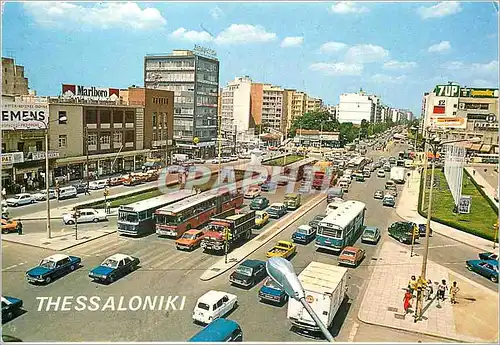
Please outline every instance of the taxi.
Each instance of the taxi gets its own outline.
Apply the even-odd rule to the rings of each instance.
[[[201,230],[193,229],[189,229],[191,230],[186,231],[180,238],[176,240],[176,248],[179,250],[188,250],[190,251],[195,249],[200,246],[202,241],[204,237],[204,232]]]
[[[269,222],[269,215],[267,212],[263,211],[256,211],[255,214],[255,226],[259,228],[263,227],[265,225]]]
[[[6,219],[2,218],[1,220],[2,226],[2,234],[6,234],[12,232],[16,232],[17,230],[17,221],[10,219]]]

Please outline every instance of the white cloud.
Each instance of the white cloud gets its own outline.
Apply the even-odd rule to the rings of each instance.
[[[68,27],[68,23],[74,27],[83,26],[105,28],[103,29],[114,28],[152,29],[164,26],[167,22],[158,9],[149,7],[141,9],[138,4],[130,2],[126,3],[94,3],[89,7],[67,2],[23,2],[24,9],[34,18],[36,23],[40,25],[59,26]]]
[[[302,45],[304,38],[302,37],[285,37],[281,43],[281,47],[296,47]]]
[[[442,41],[439,43],[431,45],[428,49],[428,52],[432,52],[441,53],[446,52],[451,50],[451,45],[449,41]]]
[[[224,29],[217,37],[215,41],[219,44],[246,43],[262,42],[266,42],[273,41],[277,39],[277,34],[268,32],[261,26],[257,25],[257,26],[245,24],[231,24],[228,28]]]
[[[392,70],[396,70],[409,69],[417,67],[417,63],[415,62],[406,62],[394,60],[390,60],[392,61],[385,62],[383,66],[384,69]]]
[[[378,83],[389,84],[387,83],[395,84],[403,82],[406,80],[406,76],[403,75],[399,76],[393,76],[382,74],[376,74],[372,76],[372,81]]]
[[[359,5],[355,2],[347,1],[342,1],[335,4],[330,7],[330,11],[334,13],[343,14],[355,14],[366,13],[370,11],[367,7]]]
[[[485,63],[471,63],[469,64],[457,61],[447,62],[442,65],[443,69],[448,69],[446,70],[452,71],[461,76],[467,76],[474,77],[478,79],[477,77],[489,77],[498,75],[499,65],[499,60],[492,60],[491,62]]]
[[[444,1],[433,6],[427,7],[420,7],[417,11],[423,19],[436,18],[442,17],[455,14],[461,12],[462,8],[460,3],[456,1]]]
[[[327,42],[322,45],[321,44],[320,51],[323,53],[327,53],[338,52],[346,48],[347,48],[347,44],[339,42],[329,41],[331,42]]]
[[[309,70],[310,69],[314,71],[319,71],[323,72],[328,75],[337,76],[349,76],[360,75],[363,71],[363,65],[359,64],[352,64],[341,62],[335,63],[314,63],[309,66]]]
[[[213,19],[217,20],[218,19],[224,15],[223,10],[218,7],[216,7],[210,10],[210,15],[211,15]]]
[[[194,42],[205,42],[212,41],[213,37],[208,33],[204,31],[188,31],[184,28],[180,28],[171,33],[171,37],[178,39]]]
[[[369,44],[360,44],[362,45],[357,45],[349,48],[345,56],[346,61],[357,63],[367,63],[379,61],[384,59],[389,56],[389,52],[387,50],[380,46]]]
[[[469,83],[471,84],[466,86],[470,87],[485,88],[491,87],[496,88],[495,84],[499,85],[498,84],[489,80],[481,79],[476,79]]]

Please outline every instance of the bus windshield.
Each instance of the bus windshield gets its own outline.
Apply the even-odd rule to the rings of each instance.
[[[318,230],[318,235],[320,235],[335,238],[342,238],[342,230],[340,229],[333,229],[328,227],[320,226]]]
[[[158,224],[167,225],[178,225],[184,221],[183,217],[180,215],[156,215],[156,221]]]
[[[135,212],[128,212],[120,211],[119,214],[119,221],[127,222],[132,223],[138,223],[138,214]]]

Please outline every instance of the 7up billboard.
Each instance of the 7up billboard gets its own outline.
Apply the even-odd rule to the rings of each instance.
[[[458,85],[451,85],[447,84],[449,85],[437,85],[433,91],[437,97],[459,97],[460,93],[460,86]]]

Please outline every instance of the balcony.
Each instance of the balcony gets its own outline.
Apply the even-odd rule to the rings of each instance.
[[[134,123],[126,123],[125,126],[125,128],[134,128]]]
[[[107,129],[111,128],[111,124],[109,123],[101,123],[100,126],[101,129]]]
[[[146,71],[177,71],[175,70],[182,71],[194,71],[195,69],[194,65],[192,66],[176,66],[172,65],[168,66],[160,66],[162,67],[156,66],[148,66],[147,64],[146,69]]]
[[[118,129],[119,129],[123,128],[123,124],[121,123],[113,123],[113,128]]]

